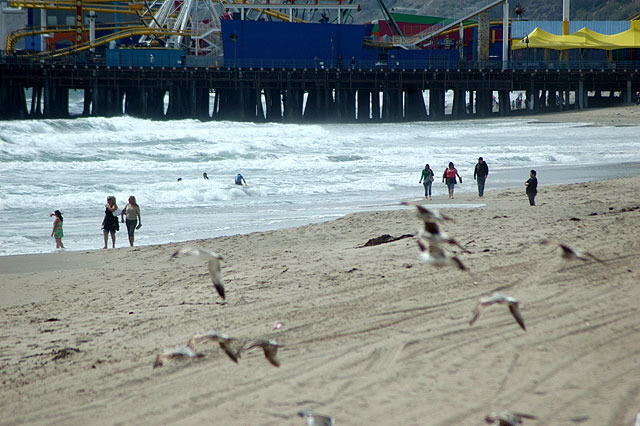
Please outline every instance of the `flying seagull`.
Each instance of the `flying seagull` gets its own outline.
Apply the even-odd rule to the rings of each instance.
[[[495,293],[489,296],[480,298],[477,303],[473,311],[473,316],[469,324],[470,326],[474,324],[479,317],[482,310],[484,308],[494,304],[508,304],[509,310],[523,330],[527,331],[518,307],[519,303],[517,300],[512,297],[499,293]]]
[[[463,271],[467,271],[467,269],[463,263],[455,256],[447,255],[443,249],[438,244],[426,244],[424,239],[419,238],[417,242],[421,251],[420,256],[420,261],[437,267],[454,266],[458,269]]]
[[[177,348],[165,350],[160,354],[157,355],[154,363],[153,368],[162,367],[165,361],[174,359],[199,358],[205,355],[195,353],[190,347],[177,347]]]
[[[232,349],[230,342],[237,340],[224,334],[212,330],[202,334],[197,334],[192,336],[188,341],[187,346],[193,350],[195,350],[195,345],[199,344],[200,342],[209,340],[218,342],[221,348],[233,361],[237,363],[239,357],[237,352]]]
[[[466,253],[472,253],[465,248],[453,238],[449,238],[446,233],[440,230],[439,226],[436,222],[432,221],[423,221],[423,227],[418,234],[418,238],[422,238],[426,239],[429,243],[435,245],[445,243],[457,246],[459,248]]]
[[[334,419],[328,416],[314,413],[310,411],[306,410],[298,411],[298,416],[302,417],[305,419],[308,426],[334,426]]]
[[[450,217],[445,215],[436,210],[425,207],[414,202],[405,202],[407,201],[399,203],[402,205],[415,206],[417,210],[416,215],[420,220],[425,221],[455,221]]]
[[[587,252],[582,253],[567,246],[567,245],[551,240],[544,240],[539,243],[546,246],[549,245],[555,245],[559,246],[561,250],[561,254],[562,258],[569,260],[576,260],[589,261],[589,258],[601,263],[605,263],[605,262],[592,254]]]
[[[225,297],[225,290],[223,286],[220,262],[224,258],[216,253],[201,248],[195,247],[185,246],[176,251],[171,257],[172,259],[180,255],[187,255],[194,256],[202,260],[207,261],[210,275],[213,283],[218,293],[224,301]]]
[[[273,366],[278,367],[280,366],[280,362],[277,358],[277,352],[278,348],[283,346],[273,340],[257,339],[247,344],[240,349],[239,353],[251,350],[258,347],[262,347],[264,354],[267,359]]]
[[[492,424],[497,422],[498,426],[517,426],[522,424],[522,419],[537,419],[537,417],[532,415],[520,413],[512,412],[507,410],[501,413],[494,413],[488,414],[485,418],[485,422]]]

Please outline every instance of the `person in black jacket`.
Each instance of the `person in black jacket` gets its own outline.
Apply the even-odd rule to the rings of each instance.
[[[487,178],[489,171],[487,163],[483,159],[483,157],[479,157],[478,162],[475,167],[474,172],[474,178],[477,182],[478,192],[479,197],[483,197],[486,178]]]
[[[537,178],[537,172],[534,170],[530,170],[530,178],[525,182],[526,190],[526,194],[528,195],[529,201],[531,206],[535,206],[535,197],[537,193],[537,187],[538,183]]]

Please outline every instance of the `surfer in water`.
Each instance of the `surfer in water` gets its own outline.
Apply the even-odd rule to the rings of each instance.
[[[240,173],[235,176],[235,183],[236,185],[247,186],[247,184],[243,176]]]

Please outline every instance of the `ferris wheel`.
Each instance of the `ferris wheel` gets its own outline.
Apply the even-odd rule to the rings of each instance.
[[[166,47],[187,49],[191,53],[197,55],[222,55],[222,50],[220,24],[220,18],[223,14],[223,6],[210,0],[156,0],[146,4],[145,12],[141,12],[141,18],[146,21],[149,27],[165,30],[173,30],[177,33],[161,40],[151,35],[142,35],[138,42],[143,45],[152,45],[161,41]]]

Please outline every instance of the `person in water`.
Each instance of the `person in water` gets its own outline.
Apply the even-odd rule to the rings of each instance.
[[[238,185],[247,186],[247,184],[244,178],[241,174],[237,174],[235,178],[235,184]]]
[[[422,171],[421,177],[419,183],[423,183],[425,190],[425,199],[431,200],[432,190],[432,183],[434,180],[434,172],[427,163]]]
[[[56,244],[56,248],[65,248],[62,242],[63,234],[63,216],[59,210],[55,210],[50,216],[55,218],[53,223],[53,227],[52,231],[51,236],[55,238]]]
[[[205,180],[209,180],[209,178],[206,172],[204,172],[202,176]]]
[[[447,185],[450,199],[454,198],[454,187],[457,182],[456,177],[459,179],[460,183],[462,183],[462,180],[455,167],[453,162],[450,162],[447,169],[446,168],[443,174],[442,182],[445,183],[445,179]]]

